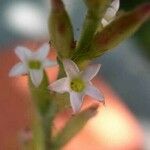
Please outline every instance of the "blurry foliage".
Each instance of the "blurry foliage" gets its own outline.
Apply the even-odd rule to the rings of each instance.
[[[141,45],[143,49],[142,48],[143,52],[149,57],[150,60],[150,21],[149,21],[145,23],[139,30],[135,35],[137,42],[141,44],[139,45]],[[150,1],[150,0],[121,0],[121,8],[125,10],[130,10],[132,9],[141,3],[148,2]]]

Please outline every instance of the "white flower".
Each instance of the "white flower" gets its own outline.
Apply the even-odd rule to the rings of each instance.
[[[67,59],[63,61],[64,68],[66,73],[67,77],[60,79],[51,84],[49,87],[50,90],[61,93],[68,92],[69,92],[71,105],[73,109],[74,113],[79,111],[83,101],[84,96],[87,95],[88,95],[98,100],[99,101],[103,101],[104,99],[104,98],[101,92],[95,87],[93,85],[91,82],[91,81],[99,71],[101,65],[100,64],[94,65],[89,66],[88,68],[83,71],[79,71],[79,69],[76,64],[72,61]]]
[[[39,86],[43,78],[43,72],[44,68],[55,65],[56,63],[57,62],[53,62],[46,58],[50,50],[49,45],[50,44],[45,43],[35,52],[30,51],[28,48],[20,46],[15,49],[15,52],[16,54],[22,62],[17,63],[10,71],[9,74],[9,76],[16,76],[25,74],[29,74],[34,85],[37,87]]]
[[[119,8],[120,4],[120,0],[112,0],[112,2],[109,8],[107,9],[105,14],[101,22],[103,26],[104,27],[108,25],[109,23],[113,21]]]

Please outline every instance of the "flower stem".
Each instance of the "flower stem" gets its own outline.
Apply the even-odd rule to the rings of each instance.
[[[31,144],[31,146],[30,146],[32,150],[45,150],[46,148],[45,142],[44,138],[45,140],[44,130],[43,132],[42,117],[37,113],[39,112],[35,112],[33,116],[32,117],[32,126],[31,130],[32,128],[33,138]]]
[[[46,74],[44,71],[44,76],[42,82],[39,87],[35,87],[32,83],[31,79],[29,79],[29,85],[31,93],[33,100],[33,104],[35,108],[36,111],[31,115],[32,119],[32,125],[33,141],[32,139],[31,144],[28,149],[29,150],[49,150],[51,141],[50,143],[51,136],[53,119],[56,113],[57,108],[54,101],[53,100],[51,95],[50,97],[50,93],[48,90],[48,79]]]
[[[42,116],[45,116],[47,113],[52,102],[52,100],[50,96],[50,93],[48,89],[49,81],[48,83],[48,78],[45,72],[44,73],[43,79],[40,85],[38,86],[40,87],[35,87],[32,82],[30,78],[29,79],[29,84],[30,90],[33,100],[34,103],[37,109]]]

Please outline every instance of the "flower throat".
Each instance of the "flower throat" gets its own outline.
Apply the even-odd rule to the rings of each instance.
[[[82,92],[83,91],[85,87],[85,83],[80,79],[78,78],[76,78],[72,80],[70,84],[72,90],[76,92]]]

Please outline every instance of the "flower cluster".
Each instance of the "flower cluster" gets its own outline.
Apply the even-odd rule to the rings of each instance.
[[[135,32],[146,20],[150,18],[150,3],[142,5],[129,12],[120,13],[116,18],[120,3],[120,0],[84,0],[87,10],[86,16],[85,16],[80,37],[75,41],[72,23],[68,13],[62,0],[51,0],[51,11],[48,24],[50,37],[50,42],[57,52],[57,61],[59,62],[49,60],[48,57],[50,47],[48,43],[43,44],[37,51],[33,51],[25,47],[20,46],[15,49],[15,52],[21,61],[14,66],[9,73],[9,77],[28,74],[29,78],[29,84],[31,95],[34,100],[35,110],[31,123],[31,132],[27,130],[22,132],[20,137],[25,147],[29,147],[29,149],[34,149],[39,147],[43,150],[51,148],[57,150],[61,149],[73,137],[79,132],[91,117],[96,114],[97,106],[92,106],[80,112],[80,111],[85,95],[91,96],[95,100],[104,103],[104,97],[101,91],[100,91],[92,84],[92,80],[99,72],[101,65],[99,64],[88,65],[92,60],[103,55],[108,50],[112,49]],[[68,106],[68,102],[66,100],[69,94],[70,100],[70,104],[75,115],[69,119],[63,129],[55,135],[53,135],[53,125],[56,114]],[[52,83],[49,84],[48,75],[45,71],[46,67],[51,67],[58,64],[60,69],[58,79]],[[31,145],[27,143],[31,141]],[[36,148],[33,148],[34,144]]]
[[[49,60],[48,55],[50,51],[50,47],[48,43],[43,44],[37,51],[33,51],[25,47],[20,46],[15,49],[15,52],[21,61],[18,63],[10,70],[9,75],[11,77],[28,74],[29,78],[29,88],[33,99],[34,113],[31,120],[31,127],[27,128],[20,133],[21,144],[23,145],[23,149],[34,149],[38,148],[43,150],[46,149],[62,149],[64,145],[68,143],[84,126],[90,118],[96,114],[98,106],[92,106],[80,111],[86,94],[99,102],[105,103],[103,93],[93,85],[92,80],[99,72],[101,65],[97,64],[89,65],[93,59],[101,56],[109,50],[112,49],[135,32],[144,22],[150,18],[150,3],[142,5],[129,12],[124,11],[118,15],[120,0],[83,0],[87,10],[83,23],[81,34],[78,39],[75,40],[73,26],[68,13],[62,0],[50,0],[51,4],[51,9],[49,17],[48,24],[50,39],[49,38],[51,44],[57,53],[57,61],[53,61]],[[70,118],[62,129],[58,133],[53,135],[53,125],[56,114],[65,108],[70,104],[75,115]],[[53,66],[58,64],[60,68],[58,78],[57,80],[49,84],[48,75],[45,69]],[[69,103],[67,99],[70,99]]]
[[[79,71],[79,70],[78,66],[71,60],[67,59],[63,61],[63,64],[67,77],[60,79],[49,85],[49,89],[53,91],[61,93],[68,92],[69,92],[71,105],[75,113],[79,111],[85,95],[88,95],[100,101],[101,101],[105,100],[101,92],[95,87],[93,85],[91,81],[99,71],[101,65],[100,64],[92,65],[88,67],[83,71]],[[18,63],[10,70],[9,75],[10,76],[16,76],[25,74],[29,74],[31,80],[35,87],[37,87],[40,85],[43,78],[43,72],[46,67],[48,67],[56,65],[56,62],[52,61],[51,61],[47,58],[46,58],[49,52],[49,44],[45,44],[41,47],[35,52],[30,51],[28,48],[22,47],[17,47],[15,51],[16,55],[19,57],[22,62]]]
[[[63,62],[64,69],[67,76],[54,82],[54,83],[50,84],[48,88],[53,91],[60,93],[68,92],[70,96],[70,101],[72,108],[74,112],[75,113],[79,111],[83,102],[84,96],[88,95],[99,101],[104,101],[104,98],[102,93],[92,84],[91,80],[93,79],[100,69],[100,64],[91,65],[86,68],[85,70],[81,71],[79,69],[77,65],[72,60],[68,59],[65,59],[61,62]],[[50,50],[49,45],[50,44],[45,43],[35,52],[30,51],[28,48],[20,46],[15,49],[15,52],[22,62],[17,63],[9,72],[9,76],[16,76],[25,74],[29,74],[30,77],[32,82],[35,87],[39,87],[42,81],[43,77],[44,70],[45,68],[53,66],[57,64],[55,61],[52,61],[47,58],[47,56]],[[116,14],[119,8],[119,0],[113,0],[109,8],[108,8],[101,21],[102,26],[104,27],[106,26],[115,19]]]

